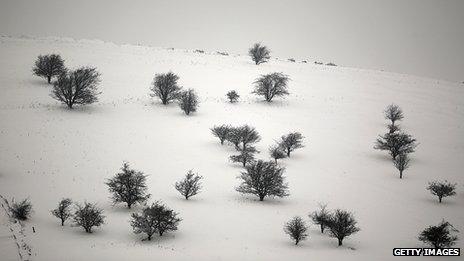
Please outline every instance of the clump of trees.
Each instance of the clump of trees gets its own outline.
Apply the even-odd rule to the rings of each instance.
[[[175,187],[178,192],[188,200],[191,197],[201,192],[202,184],[201,185],[202,176],[195,173],[191,170],[190,169],[182,180],[175,183]]]
[[[31,215],[33,210],[32,208],[32,204],[28,198],[24,199],[24,200],[17,202],[13,199],[11,203],[12,204],[8,204],[8,208],[10,212],[12,217],[18,220],[23,220],[21,221],[27,220],[29,219]]]
[[[97,87],[100,82],[100,74],[95,68],[87,67],[81,67],[81,68],[68,72],[64,72],[59,75],[58,80],[54,82],[51,95],[55,99],[67,105],[71,110],[75,104],[80,104],[82,105],[94,103],[98,100],[97,96],[100,94]]]
[[[453,246],[459,238],[454,233],[460,232],[452,226],[449,222],[444,220],[436,226],[430,226],[422,231],[419,235],[418,239],[423,242],[430,245],[435,248],[447,248]]]
[[[288,196],[288,186],[283,175],[285,169],[278,166],[273,161],[267,162],[259,160],[246,166],[246,171],[241,173],[239,177],[242,182],[236,189],[239,192],[245,194],[251,194],[259,197],[259,201],[263,201],[265,197],[269,196],[274,197],[283,197]]]
[[[193,89],[189,89],[181,92],[178,97],[179,105],[181,109],[186,115],[190,115],[190,113],[195,112],[196,112],[198,107],[199,101],[198,97],[196,93]]]
[[[252,59],[255,63],[257,65],[267,62],[270,58],[270,50],[265,46],[260,43],[255,43],[249,50],[249,54]]]
[[[133,204],[145,202],[150,196],[147,192],[147,188],[146,181],[147,175],[139,171],[130,168],[129,163],[124,162],[121,170],[122,172],[118,173],[112,178],[107,180],[106,184],[109,190],[112,195],[112,199],[115,204],[121,202],[125,202],[130,209]]]
[[[438,197],[439,201],[439,203],[441,203],[443,198],[446,197],[452,196],[456,194],[455,190],[457,185],[455,182],[454,184],[449,182],[445,180],[446,181],[437,181],[429,182],[429,183],[426,189],[430,191],[430,193]]]
[[[72,217],[71,209],[70,209],[72,202],[72,200],[68,198],[63,198],[58,204],[57,208],[51,211],[52,215],[56,217],[61,220],[61,226],[64,226],[65,221],[71,217]]]
[[[275,72],[276,73],[265,74],[267,75],[262,75],[253,83],[255,84],[254,89],[252,93],[264,97],[267,102],[271,102],[274,97],[287,95],[289,94],[287,85],[289,80],[289,77],[281,73]]]
[[[331,218],[331,214],[329,210],[327,210],[327,205],[325,204],[320,204],[320,209],[317,211],[315,211],[309,215],[310,219],[312,219],[313,223],[320,226],[321,232],[322,233],[324,233],[325,228],[326,228],[329,226]]]
[[[221,144],[222,146],[227,139],[230,131],[231,131],[232,127],[229,125],[223,124],[219,126],[213,126],[215,127],[211,128],[211,131],[213,135],[219,138]]]
[[[82,205],[80,204],[76,204],[76,210],[73,216],[74,224],[77,226],[84,228],[85,232],[92,233],[92,227],[98,227],[104,224],[105,217],[103,214],[103,209],[99,208],[96,204],[86,202]]]
[[[169,231],[173,231],[177,230],[178,224],[182,219],[178,217],[178,213],[169,208],[159,201],[156,202],[151,204],[151,205],[144,208],[141,213],[134,213],[131,215],[132,219],[130,222],[134,233],[138,234],[142,233],[147,235],[147,239],[150,240],[152,239],[152,235],[156,233],[162,236],[165,232]]]
[[[286,135],[283,135],[279,143],[279,147],[285,151],[287,155],[287,157],[290,157],[291,152],[299,148],[305,147],[303,145],[303,138],[304,138],[301,133],[297,132],[293,132]]]
[[[240,96],[235,90],[231,90],[233,91],[229,91],[226,95],[230,103],[234,103],[237,102]]]
[[[33,70],[34,75],[41,77],[46,78],[48,83],[50,84],[53,77],[57,77],[67,71],[64,65],[64,61],[59,54],[50,54],[48,55],[39,55],[34,65]]]
[[[297,246],[299,242],[304,240],[308,237],[307,231],[308,227],[307,227],[305,222],[304,221],[301,217],[295,216],[297,217],[294,217],[284,225],[284,232],[290,236],[291,238],[295,243]]]
[[[156,74],[152,84],[151,88],[150,88],[153,93],[150,95],[153,97],[157,97],[161,100],[162,104],[166,105],[170,102],[177,99],[181,89],[177,82],[179,80],[179,76],[171,72],[161,74]]]
[[[360,228],[356,226],[357,222],[354,217],[352,213],[345,210],[339,209],[335,209],[332,213],[329,220],[328,227],[330,231],[330,236],[338,239],[338,244],[340,247],[343,243],[344,238],[349,236],[360,231]]]

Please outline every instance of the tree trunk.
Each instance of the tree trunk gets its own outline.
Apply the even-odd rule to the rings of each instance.
[[[159,236],[162,236],[163,234],[163,232],[161,230],[159,233]]]
[[[51,76],[47,76],[48,85],[49,84],[51,83]]]
[[[321,224],[321,233],[324,233],[324,225]]]
[[[402,179],[402,177],[403,171],[400,171],[400,179]]]
[[[64,224],[65,220],[63,219],[61,219],[61,225],[64,226]]]
[[[259,197],[261,202],[262,201],[263,201],[265,196],[260,195]]]
[[[338,246],[342,246],[342,239],[338,239]]]
[[[287,149],[287,157],[290,157],[290,153],[291,153],[290,149]]]
[[[298,239],[296,240],[295,241],[295,245],[298,245],[299,241]]]
[[[277,165],[277,158],[275,158],[275,162]]]
[[[149,234],[148,236],[148,240],[151,241],[152,237],[152,234]]]
[[[440,195],[439,197],[439,203],[443,202],[442,201],[442,197]]]

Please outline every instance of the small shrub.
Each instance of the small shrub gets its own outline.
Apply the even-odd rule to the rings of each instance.
[[[437,181],[429,182],[427,189],[428,190],[434,195],[438,197],[440,203],[442,202],[442,198],[452,196],[456,194],[455,190],[457,185],[455,182],[454,184],[449,182],[445,180],[446,181]]]
[[[52,215],[56,217],[61,220],[61,226],[64,226],[64,222],[69,218],[72,216],[71,210],[70,207],[72,203],[72,200],[68,198],[65,198],[61,200],[58,205],[57,208],[51,211]]]
[[[298,132],[294,132],[286,135],[283,135],[280,140],[279,145],[282,149],[286,151],[287,155],[287,157],[290,157],[291,152],[299,148],[300,148],[304,147],[303,143],[303,139],[304,137]]]
[[[337,65],[331,62],[325,64],[328,66],[337,66]]]
[[[239,95],[235,90],[231,90],[233,91],[229,91],[226,95],[229,100],[230,103],[234,103],[237,102],[240,96]]]
[[[290,236],[295,242],[295,245],[298,245],[299,242],[304,240],[307,238],[308,234],[306,233],[308,228],[305,223],[301,217],[296,216],[289,221],[284,225],[284,232]]]
[[[270,53],[269,49],[265,46],[260,44],[261,43],[255,43],[252,48],[249,49],[249,54],[252,59],[255,63],[257,65],[267,62],[270,58]]]
[[[423,242],[430,245],[435,248],[448,248],[453,246],[459,238],[453,234],[459,232],[458,230],[453,227],[450,223],[443,220],[438,226],[430,226],[422,231],[419,235],[418,239]]]
[[[320,209],[319,211],[315,211],[311,214],[308,216],[312,219],[313,223],[319,225],[321,230],[321,233],[324,233],[325,228],[329,226],[329,224],[331,216],[330,212],[326,209],[327,205],[325,204],[321,205],[320,204]]]
[[[262,75],[254,82],[255,85],[253,93],[260,96],[264,96],[264,97],[267,102],[271,102],[274,97],[287,95],[289,94],[287,85],[289,80],[289,77],[281,73],[270,73],[272,74]]]
[[[179,93],[181,89],[177,82],[179,80],[179,76],[171,72],[163,74],[156,74],[150,89],[153,93],[149,95],[153,97],[159,97],[162,102],[162,104],[166,105],[170,102],[178,98]]]
[[[226,125],[225,124],[218,126],[213,126],[215,127],[211,128],[211,133],[212,131],[213,135],[219,138],[221,145],[223,145],[225,140],[226,140],[232,127],[230,125]]]
[[[398,105],[392,104],[386,108],[384,112],[385,118],[391,121],[391,125],[393,125],[394,126],[396,121],[402,120],[404,118],[402,110]]]
[[[269,153],[271,157],[272,158],[274,159],[276,164],[278,159],[281,159],[286,157],[286,153],[283,150],[279,145],[274,145],[276,146],[271,146],[269,149]]]
[[[357,222],[354,217],[353,214],[345,210],[337,209],[330,216],[328,225],[330,232],[331,236],[338,239],[338,245],[341,246],[345,237],[349,236],[361,230],[356,226]]]
[[[25,199],[19,202],[17,202],[13,199],[11,204],[9,207],[10,212],[13,218],[24,221],[29,219],[32,213],[32,204],[28,198]]]
[[[201,183],[202,177],[191,170],[189,170],[183,180],[180,181],[175,183],[175,187],[177,191],[179,191],[181,195],[185,197],[186,201],[187,200],[192,196],[196,195],[201,192],[202,185]]]
[[[182,110],[186,115],[190,115],[190,113],[198,111],[197,110],[199,102],[198,97],[194,90],[193,89],[189,89],[180,93],[179,98],[179,105]]]
[[[103,214],[103,209],[99,208],[96,204],[90,203],[85,202],[84,205],[76,204],[76,210],[73,216],[74,221],[75,225],[84,228],[85,232],[92,233],[92,228],[100,226],[104,223],[105,216]]]
[[[400,179],[402,179],[403,175],[403,171],[409,168],[410,162],[410,160],[407,154],[401,154],[397,156],[397,157],[393,159],[393,162],[395,166],[398,170],[399,171]]]
[[[173,231],[177,230],[178,224],[183,219],[177,218],[178,214],[160,202],[158,201],[149,206],[145,207],[142,211],[142,213],[134,213],[131,215],[132,219],[130,223],[132,227],[135,234],[143,233],[147,235],[147,239],[151,240],[153,234],[157,233],[161,236],[168,231]]]

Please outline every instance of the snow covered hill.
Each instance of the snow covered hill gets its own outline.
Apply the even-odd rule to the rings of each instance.
[[[462,84],[384,72],[327,66],[273,59],[268,63],[257,66],[245,55],[202,54],[191,51],[116,44],[94,41],[52,38],[34,39],[0,37],[0,195],[9,199],[30,197],[35,211],[30,221],[25,222],[23,228],[32,250],[31,260],[364,260],[393,260],[392,247],[423,247],[417,239],[418,232],[445,219],[464,232],[464,88]],[[269,159],[267,150],[281,135],[297,130],[305,136],[305,146],[283,162],[291,196],[281,199],[270,199],[260,202],[235,191],[242,168],[227,159],[235,150],[230,146],[221,146],[208,128],[223,123],[236,125],[247,124],[256,127],[263,139],[257,144],[258,158]],[[112,206],[105,180],[119,171],[123,161],[128,161],[132,167],[149,175],[148,186],[153,200],[161,200],[179,213],[183,220],[178,230],[149,242],[134,234],[129,224],[130,213],[139,209],[128,210],[122,205]],[[59,53],[69,68],[87,65],[97,67],[102,75],[100,102],[70,111],[50,97],[50,86],[42,79],[32,75],[31,68],[38,54]],[[310,225],[309,238],[296,247],[283,232],[283,224],[297,214],[309,222],[308,216],[322,201],[330,208],[341,208],[353,211],[359,222],[360,232],[346,239],[343,247],[337,247],[337,240],[321,234],[315,225]],[[421,143],[412,157],[411,166],[401,181],[387,154],[373,149],[373,143],[378,135],[385,132],[384,107],[394,102],[404,109],[405,118],[400,125]],[[149,96],[149,88],[155,73],[163,73],[171,70],[179,75],[181,86],[197,90],[201,103],[197,113],[186,117],[175,104],[164,106]],[[68,224],[62,228],[50,212],[62,197],[70,197],[75,201],[97,202],[105,211],[107,223],[90,234]],[[290,95],[269,104],[251,94],[253,82],[260,74],[282,71],[291,78],[289,85]],[[185,202],[172,185],[191,169],[204,176],[204,192]],[[443,179],[458,183],[458,193],[441,204],[425,189],[428,181]],[[15,250],[7,229],[1,228],[0,252],[3,257],[16,257]],[[231,89],[237,90],[242,99],[236,104],[228,104],[225,95]],[[464,247],[463,240],[456,247]]]

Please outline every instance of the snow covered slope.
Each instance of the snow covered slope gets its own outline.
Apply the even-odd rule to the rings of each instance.
[[[324,66],[276,60],[256,67],[246,56],[203,54],[185,50],[175,50],[70,39],[20,39],[0,37],[0,194],[8,198],[31,198],[35,212],[24,228],[32,249],[32,260],[347,260],[393,260],[392,247],[421,247],[416,237],[422,229],[446,219],[464,232],[464,138],[464,85],[406,75],[349,68]],[[208,128],[221,123],[253,125],[263,137],[258,144],[259,158],[268,159],[267,148],[282,135],[292,131],[300,131],[305,137],[305,147],[294,152],[291,158],[283,160],[291,195],[283,199],[270,199],[263,202],[239,194],[234,189],[239,183],[240,166],[227,161],[234,152],[233,147],[220,145]],[[142,237],[134,234],[129,224],[130,211],[122,205],[112,206],[104,181],[118,171],[124,161],[129,161],[132,167],[148,174],[148,186],[153,200],[161,199],[183,217],[178,231],[154,238],[153,242],[141,241]],[[69,111],[50,97],[50,87],[43,79],[32,76],[31,69],[36,56],[49,53],[60,53],[70,69],[85,65],[96,66],[102,75],[100,102]],[[319,202],[326,202],[330,208],[344,208],[354,212],[362,231],[344,241],[345,247],[337,247],[336,240],[320,233],[316,226],[311,226],[308,240],[295,247],[283,231],[283,224],[294,215],[300,215],[308,221],[307,215],[316,209]],[[406,114],[401,126],[417,138],[420,144],[404,177],[401,181],[387,154],[373,149],[373,143],[377,135],[385,132],[384,107],[393,102],[401,106]],[[155,73],[170,71],[178,73],[182,87],[196,89],[201,99],[199,111],[191,116],[184,116],[176,105],[164,106],[149,96],[149,88]],[[96,202],[104,209],[107,223],[92,234],[86,234],[79,228],[61,225],[50,213],[62,197],[70,197],[74,200]],[[250,94],[253,82],[258,75],[269,72],[282,72],[289,75],[291,95],[269,104]],[[186,202],[172,185],[190,169],[204,176],[204,192]],[[427,181],[445,179],[459,183],[457,195],[441,204],[425,190]],[[7,257],[16,255],[6,237],[1,234],[0,253],[8,252]],[[226,103],[225,92],[236,89],[242,97],[238,104]],[[464,247],[463,240],[457,246]]]

